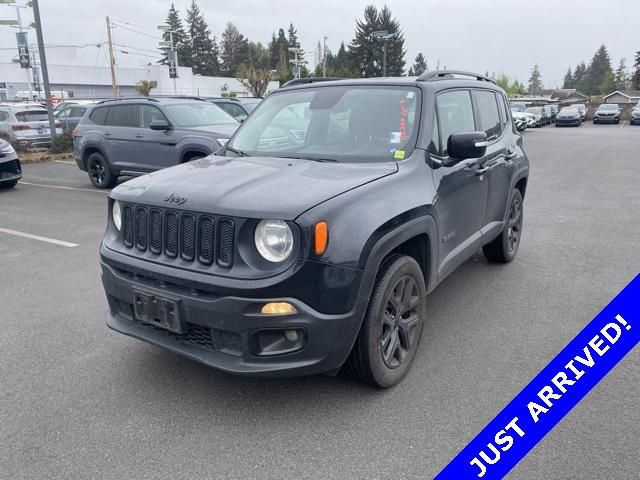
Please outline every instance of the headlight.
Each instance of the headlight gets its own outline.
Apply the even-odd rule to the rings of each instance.
[[[14,153],[14,149],[11,144],[1,139],[0,140],[0,153],[7,154],[9,154]]]
[[[118,201],[114,201],[112,207],[112,219],[115,226],[118,231],[121,231],[122,222],[121,211],[120,203]]]
[[[287,259],[290,255],[293,249],[293,235],[291,230],[287,223],[281,220],[263,220],[258,223],[255,232],[255,244],[258,251],[262,257],[271,262],[278,263]]]

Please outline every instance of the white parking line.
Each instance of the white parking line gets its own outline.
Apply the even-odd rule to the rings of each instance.
[[[56,245],[71,248],[79,246],[79,244],[64,241],[55,239],[17,231],[0,227],[0,233],[4,233],[10,235],[39,241]]]
[[[53,185],[35,183],[22,181],[19,181],[19,184],[21,184],[29,186],[33,186],[49,188],[66,190],[77,191],[82,191],[94,193],[104,194],[108,194],[109,192],[105,190],[91,189],[72,187]]]
[[[54,160],[54,163],[59,163],[72,165],[76,165],[76,162],[74,161],[55,160]]]

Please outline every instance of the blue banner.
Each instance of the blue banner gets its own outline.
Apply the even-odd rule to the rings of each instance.
[[[490,480],[502,478],[636,345],[640,339],[640,274],[607,305],[492,421],[436,476],[436,480],[455,479],[477,479]]]

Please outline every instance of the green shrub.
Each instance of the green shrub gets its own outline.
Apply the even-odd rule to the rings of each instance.
[[[64,132],[64,133],[57,135],[52,139],[52,143],[49,152],[54,154],[63,153],[68,153],[73,151],[73,140],[72,136],[70,132]]]

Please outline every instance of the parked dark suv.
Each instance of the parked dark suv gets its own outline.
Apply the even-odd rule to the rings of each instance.
[[[337,373],[343,366],[359,379],[384,388],[395,384],[405,375],[415,357],[428,312],[426,294],[482,247],[488,260],[507,263],[515,257],[521,239],[529,163],[513,125],[504,91],[484,76],[461,72],[435,71],[413,79],[391,78],[311,83],[278,90],[263,101],[220,152],[213,156],[126,182],[110,192],[108,226],[101,248],[102,278],[109,305],[107,324],[113,329],[228,372],[268,376]]]
[[[117,183],[118,175],[139,175],[207,156],[221,148],[236,130],[239,123],[220,108],[202,100],[177,98],[148,98],[120,99],[103,101],[89,108],[73,132],[75,159],[79,168],[87,172],[92,183],[99,188],[111,188]]]

